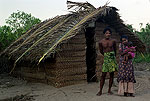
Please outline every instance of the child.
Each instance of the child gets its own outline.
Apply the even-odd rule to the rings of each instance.
[[[125,52],[127,52],[124,56],[124,63],[126,63],[127,62],[129,58],[134,58],[135,56],[135,52],[134,54],[136,46],[135,48],[132,43],[133,42],[128,42],[128,44],[127,44]]]

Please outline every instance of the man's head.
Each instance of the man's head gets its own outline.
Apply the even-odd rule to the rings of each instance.
[[[112,32],[110,28],[108,27],[106,27],[103,32],[103,33],[105,36],[105,38],[110,38],[110,37],[112,34]]]

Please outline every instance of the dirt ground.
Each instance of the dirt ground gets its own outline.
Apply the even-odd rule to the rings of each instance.
[[[97,83],[93,83],[87,84],[89,83],[75,85],[59,88],[55,88],[49,85],[44,84],[40,83],[30,83],[24,80],[10,76],[7,74],[1,74],[0,77],[0,101],[150,101],[150,72],[147,68],[146,70],[140,71],[135,71],[136,81],[138,82],[135,84],[135,88],[136,94],[135,92],[135,97],[126,97],[117,95],[118,85],[118,84],[115,77],[113,88],[112,86],[113,95],[108,95],[107,93],[108,85],[108,81],[107,79],[103,90],[103,95],[101,96],[96,96],[97,91],[98,93],[99,87],[99,82]]]

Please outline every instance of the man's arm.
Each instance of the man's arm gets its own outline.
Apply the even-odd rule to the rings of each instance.
[[[101,54],[104,55],[102,43],[100,41],[99,45],[99,49]]]

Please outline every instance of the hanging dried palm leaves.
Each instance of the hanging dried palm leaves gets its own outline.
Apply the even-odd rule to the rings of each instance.
[[[87,2],[83,3],[85,2],[77,2],[67,1],[67,4],[68,10],[72,9],[74,10],[70,12],[74,12],[87,11],[92,11],[96,9],[93,5]]]

